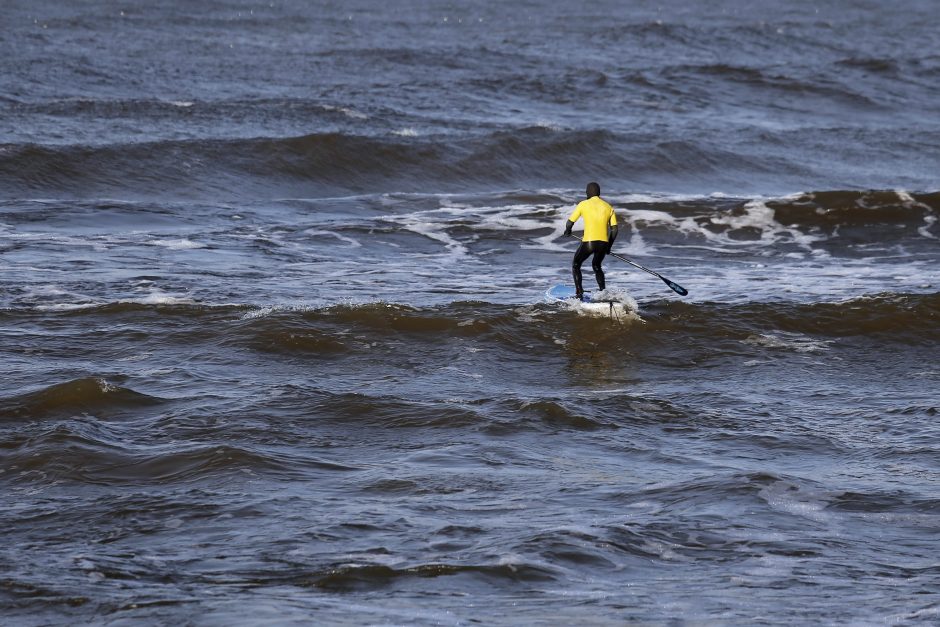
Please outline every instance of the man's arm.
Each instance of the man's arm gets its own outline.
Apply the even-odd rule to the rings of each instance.
[[[618,234],[618,227],[616,215],[612,209],[609,221],[608,232],[608,240],[607,253],[610,253],[614,242]]]
[[[581,214],[581,207],[580,203],[571,214],[566,222],[564,236],[570,236],[575,222],[580,218]]]
[[[607,253],[610,253],[614,242],[618,234],[618,227],[615,223],[614,225],[608,227],[608,240]]]

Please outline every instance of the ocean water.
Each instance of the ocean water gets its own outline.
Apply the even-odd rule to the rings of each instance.
[[[935,1],[633,2],[272,1],[60,2],[12,0],[0,14],[0,622],[6,625],[233,624],[526,625],[937,624],[940,614],[940,57]],[[546,299],[546,289],[569,279],[575,242],[563,236],[564,220],[595,179],[623,225],[614,250],[689,289],[681,298],[658,279],[612,257],[605,261],[609,295],[623,305],[612,315]]]

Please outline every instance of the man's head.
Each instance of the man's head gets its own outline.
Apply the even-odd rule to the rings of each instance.
[[[591,182],[587,184],[586,191],[586,196],[588,199],[600,195],[600,185],[596,182]]]

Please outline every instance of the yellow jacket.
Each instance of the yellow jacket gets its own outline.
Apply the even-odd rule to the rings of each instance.
[[[584,233],[582,241],[608,241],[608,226],[617,226],[616,216],[612,207],[597,195],[579,203],[568,219],[574,224],[580,217],[584,217]]]

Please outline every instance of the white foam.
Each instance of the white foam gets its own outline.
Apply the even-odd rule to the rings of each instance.
[[[519,320],[523,322],[540,322],[539,312],[532,306],[524,306],[518,307],[513,310]]]
[[[448,224],[439,220],[428,220],[429,216],[440,212],[440,209],[395,216],[383,216],[382,219],[397,223],[401,227],[444,244],[449,254],[454,257],[467,257],[468,249],[460,242],[451,237],[446,231]]]
[[[145,352],[143,353],[131,355],[126,357],[118,358],[117,361],[129,362],[133,362],[144,361],[148,359],[152,356],[152,353]]]
[[[333,231],[329,231],[318,229],[306,229],[303,233],[307,235],[328,235],[348,244],[352,248],[359,248],[363,245],[357,240]]]
[[[368,119],[368,115],[350,108],[330,105],[323,105],[323,109],[327,111],[336,111],[352,119],[361,120]]]
[[[188,304],[196,304],[195,300],[188,298],[181,298],[163,295],[152,295],[147,297],[139,299],[122,300],[121,303],[127,303],[151,305],[165,305]]]
[[[593,300],[615,301],[621,304],[626,308],[632,311],[638,311],[638,305],[635,299],[631,296],[623,289],[610,287],[604,290],[592,293]]]
[[[309,312],[318,311],[326,307],[338,304],[334,303],[321,302],[319,303],[291,303],[275,304],[258,306],[246,312],[240,316],[240,320],[248,320],[266,317],[272,314],[280,312]],[[343,304],[352,305],[381,304],[390,308],[395,305],[382,301],[371,301],[360,303],[353,303],[351,299],[345,299]]]
[[[51,285],[40,285],[29,288],[24,296],[28,298],[40,296],[57,296],[70,295],[71,293],[62,289],[58,286],[49,284]]]
[[[748,587],[753,587],[755,579],[761,580],[774,579],[784,579],[792,573],[794,567],[799,563],[798,559],[790,556],[765,554],[755,558],[751,558],[746,561],[747,566],[743,576],[735,575],[728,578],[732,583],[743,584]]]
[[[645,322],[638,313],[638,306],[635,300],[623,290],[611,288],[605,290],[592,293],[591,297],[596,302],[582,302],[574,298],[568,299],[560,303],[563,308],[583,316],[608,318],[622,322]]]
[[[117,244],[122,243],[120,239],[104,236],[96,236],[78,237],[59,235],[46,232],[18,232],[15,231],[5,234],[7,237],[37,242],[41,244],[51,243],[62,244],[72,247],[77,247],[81,246],[90,247],[99,252],[108,250],[107,244]]]
[[[661,204],[692,201],[701,200],[704,196],[695,194],[640,193],[634,192],[629,193],[604,193],[603,196],[607,201],[613,204]],[[720,199],[729,197],[725,194],[720,192],[713,192],[706,197]],[[554,191],[558,195],[564,195],[564,190],[544,190],[548,192]]]
[[[821,352],[829,349],[829,344],[833,344],[834,340],[815,340],[799,333],[786,333],[782,332],[778,334],[766,334],[752,335],[743,340],[742,343],[766,348],[791,350],[800,353],[810,353]]]
[[[552,252],[566,252],[571,253],[573,250],[570,245],[566,246],[564,245],[569,238],[564,238],[564,224],[558,223],[552,233],[544,236],[531,239],[526,243],[520,245],[520,248],[529,249],[537,249]],[[559,244],[559,238],[563,238],[562,242]]]
[[[34,310],[41,311],[71,311],[92,308],[100,305],[102,303],[94,302],[86,302],[84,303],[63,303],[48,305],[37,305]]]
[[[276,312],[285,309],[282,307],[272,305],[250,310],[244,313],[240,318],[242,320],[247,320],[263,318]]]
[[[567,209],[546,205],[519,204],[498,206],[469,206],[456,203],[451,203],[432,213],[448,214],[462,219],[469,228],[490,231],[508,231],[512,232],[541,230],[551,228],[552,232],[544,236],[528,239],[520,239],[519,248],[558,252],[562,251],[571,252],[570,246],[566,246],[563,236],[564,228],[564,219],[567,215]],[[533,212],[542,215],[532,216]]]
[[[928,230],[937,222],[937,216],[932,214],[926,214],[924,218],[925,225],[918,228],[918,233],[924,237],[932,239],[939,239]]]
[[[117,391],[119,388],[111,384],[102,378],[97,378],[96,382],[103,393],[109,393]]]
[[[758,493],[767,503],[773,509],[819,522],[828,521],[833,517],[826,509],[830,502],[828,494],[802,486],[798,486],[790,482],[781,480],[772,483],[762,488]]]
[[[619,246],[615,252],[632,256],[640,256],[649,255],[656,251],[655,247],[648,245],[643,238],[639,230],[634,230],[631,235],[625,246]]]
[[[566,127],[557,122],[544,119],[539,119],[534,122],[535,127],[556,132],[560,132],[566,130]]]
[[[180,239],[164,239],[150,240],[148,243],[152,245],[160,246],[175,250],[184,250],[206,248],[206,244],[195,242],[186,238]]]
[[[666,212],[647,209],[615,209],[616,213],[627,216],[630,222],[645,222],[649,224],[666,224],[672,226],[679,226],[679,220],[675,217]]]
[[[114,300],[88,300],[78,294],[59,291],[53,288],[50,292],[56,295],[70,296],[74,298],[84,299],[78,302],[68,302],[49,304],[43,304],[35,306],[35,311],[74,311],[115,304],[169,305],[190,304],[198,303],[187,295],[169,295],[156,288],[149,288],[150,292],[138,298],[126,298]],[[143,291],[149,287],[138,287],[136,291]]]
[[[659,227],[674,230],[687,236],[701,237],[712,245],[703,249],[724,253],[737,253],[743,248],[752,248],[756,245],[771,250],[774,245],[783,242],[792,242],[812,253],[826,255],[813,250],[813,243],[827,239],[825,235],[803,233],[797,228],[784,226],[775,219],[775,211],[765,204],[764,199],[755,199],[744,204],[742,212],[727,212],[708,218],[709,224],[729,227],[727,231],[716,233],[700,224],[701,216],[676,217],[666,212],[653,209],[617,209],[617,214],[633,227],[635,233],[642,233],[644,228]],[[639,197],[625,197],[622,202],[652,204],[670,202],[676,202],[680,198],[670,197]],[[734,239],[728,236],[728,232],[747,228],[757,231],[760,239]],[[679,246],[683,248],[701,248],[700,243]],[[650,249],[643,253],[638,250],[635,254],[650,254]]]
[[[906,623],[912,621],[923,621],[929,617],[936,625],[940,620],[940,605],[932,604],[912,611],[883,617],[884,624],[893,624]]]
[[[158,369],[147,370],[140,373],[143,376],[150,376],[155,377],[164,376],[172,373],[176,371],[176,368],[156,368]]]
[[[812,250],[812,245],[816,242],[828,239],[824,236],[805,234],[794,227],[786,227],[778,222],[775,218],[775,211],[759,200],[751,200],[744,205],[744,214],[738,215],[728,214],[722,217],[713,217],[710,221],[714,224],[728,225],[731,229],[752,228],[760,231],[760,242],[766,245],[772,245],[783,239],[788,238],[800,246],[808,250]],[[723,239],[726,244],[735,242],[725,237]]]

